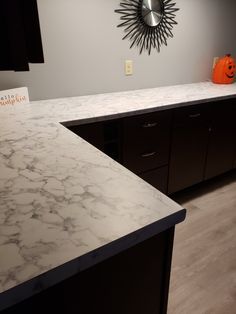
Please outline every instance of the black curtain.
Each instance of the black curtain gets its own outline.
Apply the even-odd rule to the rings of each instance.
[[[43,63],[44,61],[38,12],[37,4],[37,0],[0,0],[0,71],[6,70],[23,71],[29,71],[29,63]]]

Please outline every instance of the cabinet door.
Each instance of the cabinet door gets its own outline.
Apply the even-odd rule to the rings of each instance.
[[[205,179],[208,179],[231,170],[234,166],[235,148],[235,128],[236,114],[235,105],[232,100],[228,101],[223,101],[215,103],[212,103],[210,115],[210,132],[208,149],[207,160],[206,166]]]
[[[170,194],[200,182],[203,181],[206,156],[208,139],[208,109],[206,104],[205,107],[199,105],[188,108],[178,109],[175,111],[174,120],[174,125],[172,137],[172,143],[170,163],[169,174],[168,193]]]

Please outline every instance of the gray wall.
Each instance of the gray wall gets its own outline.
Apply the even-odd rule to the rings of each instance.
[[[38,99],[43,99],[117,91],[203,81],[211,78],[211,69],[213,57],[231,53],[236,56],[235,23],[236,0],[176,0],[177,6],[181,9],[177,14],[178,25],[174,29],[174,38],[168,41],[168,46],[162,48],[159,54],[154,51],[151,56],[144,54],[140,56],[137,49],[130,50],[128,41],[122,41],[123,30],[116,27],[119,22],[119,15],[113,12],[119,7],[120,0],[38,0],[40,18],[46,64],[40,65],[30,65],[30,72],[0,72],[0,90],[10,88],[22,86],[28,86],[31,100]],[[130,77],[124,75],[124,59],[132,59],[134,63],[134,75]]]

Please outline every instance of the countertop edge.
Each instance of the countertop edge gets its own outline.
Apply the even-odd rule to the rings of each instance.
[[[134,232],[90,252],[82,256],[57,267],[27,281],[0,294],[0,311],[4,310],[17,304],[71,277],[103,261],[148,239],[184,221],[186,216],[186,209],[182,208],[182,210],[161,219]]]
[[[236,98],[236,94],[226,95],[220,96],[200,99],[191,101],[187,100],[183,102],[178,102],[161,106],[156,106],[149,108],[144,108],[136,110],[128,111],[117,113],[99,116],[72,120],[64,121],[60,121],[59,123],[66,127],[87,124],[87,123],[100,122],[107,121],[120,118],[124,118],[137,115],[156,112],[161,111],[180,108],[183,107],[212,102],[222,100],[226,100]]]

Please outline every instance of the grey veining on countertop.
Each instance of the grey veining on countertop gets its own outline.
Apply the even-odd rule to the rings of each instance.
[[[176,107],[182,104],[191,104],[197,102],[236,96],[236,85],[215,85],[207,82],[202,83],[126,92],[32,102],[31,104],[11,107],[0,107],[0,287],[0,310],[10,302],[6,293],[12,291],[21,284],[33,279],[40,280],[46,287],[56,282],[56,280],[43,282],[43,274],[49,275],[49,271],[74,260],[85,257],[89,266],[99,261],[99,251],[95,254],[88,254],[109,245],[112,252],[112,244],[122,238],[127,247],[140,241],[146,229],[151,234],[157,230],[157,223],[183,211],[180,206],[92,146],[62,126],[59,122],[107,118],[114,116],[118,117],[131,114]],[[16,298],[15,302],[34,292],[36,282],[32,282],[32,291],[26,291]],[[70,270],[67,266],[68,277],[76,271]],[[87,266],[76,264],[76,270]],[[180,221],[176,217],[176,221],[170,219],[172,225]],[[124,238],[133,234],[130,238]]]
[[[219,100],[223,98],[236,97],[236,84],[218,85],[208,82],[198,83],[172,86],[168,86],[156,88],[115,93],[112,93],[84,96],[33,102],[32,113],[38,116],[47,114],[47,119],[54,121],[73,121],[80,120],[80,124],[90,119],[91,121],[108,119],[114,117],[120,117],[154,111],[194,104],[200,102],[207,102],[213,100]],[[49,104],[51,110],[48,114],[48,108]],[[36,104],[37,109],[34,108]],[[41,109],[37,110],[39,106]]]

